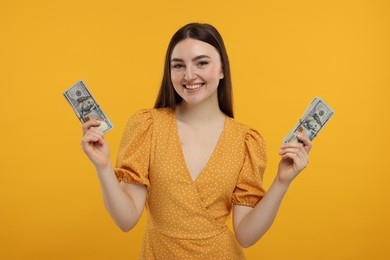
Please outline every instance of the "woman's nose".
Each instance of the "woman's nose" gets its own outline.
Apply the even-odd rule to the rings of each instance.
[[[195,74],[192,67],[190,66],[188,66],[184,72],[184,79],[186,80],[190,80],[194,78]]]

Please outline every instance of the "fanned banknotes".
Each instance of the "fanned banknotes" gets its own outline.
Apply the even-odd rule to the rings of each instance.
[[[307,136],[312,141],[319,133],[332,116],[333,116],[334,112],[321,98],[315,97],[314,99],[306,110],[302,117],[292,130],[284,139],[284,143],[291,142],[299,142],[297,136],[300,135]]]
[[[82,123],[84,123],[90,120],[98,119],[101,121],[101,125],[97,128],[104,132],[104,133],[108,131],[113,128],[113,124],[111,122],[107,117],[94,98],[83,81],[79,81],[73,86],[64,92],[63,94],[66,99],[69,103],[73,109],[76,115]]]

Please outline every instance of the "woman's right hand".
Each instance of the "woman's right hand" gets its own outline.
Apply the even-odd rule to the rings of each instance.
[[[82,138],[81,145],[83,150],[94,165],[98,169],[103,169],[107,167],[110,163],[110,154],[108,144],[105,142],[103,132],[96,127],[102,123],[98,120],[90,120],[82,125],[83,136]]]

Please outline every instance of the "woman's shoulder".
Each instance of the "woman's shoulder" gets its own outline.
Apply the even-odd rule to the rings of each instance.
[[[228,116],[229,123],[230,121],[230,126],[231,132],[235,133],[236,134],[241,135],[246,139],[261,139],[263,140],[264,138],[260,131],[258,129],[251,126],[247,124],[241,122],[233,118],[229,117]]]
[[[131,118],[147,119],[151,119],[164,117],[171,116],[174,111],[172,108],[143,108],[145,109],[140,109],[135,112],[131,115]]]
[[[166,108],[154,108],[150,109],[152,115],[158,117],[170,117],[175,114],[175,110],[174,109],[169,107],[164,107]]]
[[[130,117],[127,124],[153,125],[157,126],[166,124],[171,121],[172,117],[176,114],[172,108],[147,108],[143,109],[140,109],[134,112]]]
[[[256,130],[253,127],[247,124],[241,122],[234,118],[228,117],[226,118],[229,120],[231,127],[235,129],[235,131],[242,132],[246,133],[252,130]]]

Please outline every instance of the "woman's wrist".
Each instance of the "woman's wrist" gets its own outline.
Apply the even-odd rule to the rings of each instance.
[[[113,171],[113,168],[110,160],[106,163],[108,164],[102,165],[98,165],[100,166],[95,165],[95,168],[98,174],[107,174],[105,173]]]
[[[284,192],[285,192],[289,189],[291,182],[292,181],[281,180],[279,175],[278,174],[274,181],[273,185],[277,188],[283,191]]]

